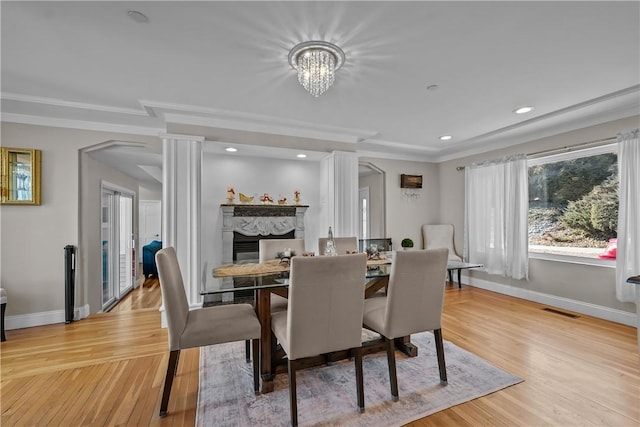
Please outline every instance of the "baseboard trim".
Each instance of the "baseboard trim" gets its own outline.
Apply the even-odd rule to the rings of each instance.
[[[465,281],[471,286],[523,299],[576,312],[605,320],[611,321],[633,327],[637,327],[638,323],[637,314],[589,303],[520,288],[471,277],[467,276]]]
[[[32,313],[20,315],[6,316],[5,321],[5,329],[10,330],[61,323],[65,323],[65,310],[55,310],[44,312]],[[89,305],[74,308],[74,320],[79,320],[87,317],[90,313]]]

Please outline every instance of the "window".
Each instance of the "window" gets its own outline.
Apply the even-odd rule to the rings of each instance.
[[[604,146],[542,157],[528,160],[529,202],[528,227],[529,252],[591,258],[615,259],[615,240],[617,236],[618,200],[618,184],[617,147],[614,143]]]

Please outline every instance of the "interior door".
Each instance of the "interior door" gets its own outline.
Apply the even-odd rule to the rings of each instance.
[[[359,237],[361,239],[369,239],[371,235],[370,204],[369,187],[364,187],[359,189],[359,214],[360,218]]]
[[[139,204],[139,240],[137,256],[139,262],[142,262],[142,247],[148,243],[155,240],[161,241],[161,201],[157,200],[142,200]]]

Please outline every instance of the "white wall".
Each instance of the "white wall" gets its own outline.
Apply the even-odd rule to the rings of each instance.
[[[64,246],[74,245],[79,247],[76,283],[76,307],[82,307],[89,302],[87,286],[101,287],[99,272],[96,283],[92,282],[100,268],[101,256],[94,260],[88,254],[95,252],[91,247],[100,247],[99,226],[81,243],[80,238],[83,223],[92,228],[89,217],[82,219],[80,213],[83,203],[95,206],[95,200],[87,200],[79,194],[79,149],[112,140],[135,141],[146,142],[152,139],[147,137],[1,122],[2,146],[42,149],[42,204],[38,206],[0,206],[0,281],[8,293],[6,329],[64,321]],[[109,170],[110,179],[116,180],[113,170]],[[95,175],[91,179],[92,183],[99,178]]]
[[[393,249],[401,249],[400,243],[403,238],[411,238],[414,242],[414,248],[422,248],[421,225],[427,223],[435,223],[439,217],[440,184],[437,165],[429,163],[364,157],[359,160],[372,164],[385,172],[386,210],[387,237],[392,238]],[[409,190],[417,197],[405,197],[405,189],[400,188],[400,174],[423,175],[423,188]]]
[[[226,187],[233,186],[236,192],[236,203],[239,203],[238,198],[239,192],[249,196],[256,195],[253,203],[259,203],[259,196],[267,192],[273,197],[275,203],[280,195],[287,198],[287,204],[293,204],[294,190],[301,190],[301,205],[310,205],[305,215],[305,245],[307,250],[318,252],[317,243],[318,237],[326,235],[326,230],[319,229],[320,201],[320,162],[301,160],[283,160],[225,155],[216,155],[205,153],[203,161],[202,176],[202,245],[203,279],[208,285],[212,285],[211,269],[222,264],[222,219],[220,204],[226,204]]]
[[[91,158],[86,154],[81,154],[81,168],[80,191],[82,203],[80,205],[80,243],[78,249],[78,272],[76,282],[76,298],[78,303],[88,304],[90,313],[100,312],[102,308],[102,263],[101,209],[102,203],[101,194],[102,182],[112,184],[134,193],[133,208],[133,238],[137,242],[138,220],[138,181],[114,170]]]
[[[625,313],[635,313],[634,303],[620,303],[615,297],[615,266],[605,267],[536,259],[530,259],[530,281],[515,280],[476,271],[470,272],[472,283],[475,279],[479,285],[486,286],[488,281],[496,284],[495,289],[527,298],[547,298],[563,307],[593,315],[599,310],[600,314],[611,315],[608,319],[620,321],[621,317],[626,318]],[[455,240],[456,248],[462,253],[464,238],[464,171],[457,171],[456,167],[519,153],[529,153],[572,145],[614,136],[619,132],[636,128],[640,125],[640,118],[636,116],[533,141],[502,150],[498,150],[438,164],[440,187],[440,193],[438,219],[443,222],[454,224],[456,232]],[[634,323],[629,316],[630,323]]]

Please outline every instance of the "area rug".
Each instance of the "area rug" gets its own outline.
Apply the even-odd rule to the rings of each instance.
[[[446,387],[440,384],[433,334],[427,332],[411,336],[411,340],[419,349],[417,357],[409,358],[397,353],[397,371],[400,401],[394,403],[391,398],[386,353],[365,356],[363,363],[366,412],[360,414],[357,409],[354,363],[349,361],[298,371],[297,380],[299,426],[398,426],[524,381],[493,366],[471,353],[447,341],[444,342],[448,381]],[[253,392],[252,365],[245,362],[245,347],[243,341],[201,348],[200,375],[196,426],[290,426],[288,383],[287,374],[276,375],[273,392],[256,396]]]

